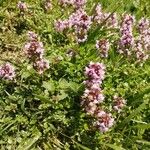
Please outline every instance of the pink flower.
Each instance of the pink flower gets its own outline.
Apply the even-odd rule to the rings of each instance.
[[[107,113],[103,111],[99,111],[97,115],[97,119],[98,118],[96,122],[94,124],[102,133],[108,131],[110,127],[112,127],[114,123],[114,118],[111,117],[113,116],[109,113]]]
[[[74,1],[73,5],[78,8],[82,7],[86,4],[86,0],[74,0]]]
[[[121,36],[119,43],[119,53],[123,53],[124,54],[129,55],[132,53],[128,50],[131,48],[133,48],[134,44],[134,39],[132,31],[132,29],[134,21],[134,17],[130,15],[124,15],[122,23],[120,30]]]
[[[78,28],[79,27],[84,29],[87,30],[89,29],[91,24],[92,24],[91,17],[87,15],[87,14],[83,9],[79,9],[75,11],[69,18],[70,24],[76,28]]]
[[[15,72],[14,68],[11,64],[7,63],[1,66],[0,67],[0,77],[5,79],[12,80],[15,76]]]
[[[58,19],[55,23],[55,28],[57,31],[58,32],[62,32],[66,29],[70,28],[71,26],[70,22],[68,21],[70,20],[65,20],[63,21],[59,19],[59,21]]]
[[[85,68],[85,74],[89,79],[96,80],[103,80],[104,79],[105,71],[105,66],[101,63],[96,63],[90,62],[89,66]]]
[[[88,101],[93,103],[96,104],[103,102],[104,98],[104,97],[100,88],[98,87],[100,86],[94,85],[89,89],[87,89],[85,90],[82,98],[87,100]]]

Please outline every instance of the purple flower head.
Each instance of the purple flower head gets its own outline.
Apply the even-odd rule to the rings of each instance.
[[[100,63],[96,63],[90,62],[89,66],[85,68],[85,74],[89,79],[94,80],[103,80],[104,78],[105,72],[105,68],[104,64]]]
[[[91,103],[97,104],[103,102],[104,98],[104,97],[101,90],[98,85],[93,85],[90,89],[86,89],[84,92],[83,99],[87,100],[89,102],[93,102]]]
[[[142,38],[141,40],[137,40],[135,44],[135,51],[136,57],[138,62],[142,62],[147,60],[149,57],[149,55],[145,52],[147,51],[145,51],[147,47],[145,47],[145,45],[143,43]]]
[[[108,131],[110,127],[112,127],[114,123],[114,118],[111,117],[113,116],[109,113],[107,113],[103,111],[99,111],[97,115],[98,119],[94,124],[95,124],[95,125],[102,133]]]
[[[69,18],[69,20],[70,24],[76,28],[80,27],[81,28],[87,30],[89,29],[91,24],[92,24],[91,17],[87,15],[87,13],[82,9],[77,9],[79,10],[75,10],[77,11],[73,13]]]
[[[129,55],[130,55],[130,53],[129,49],[132,48],[133,48],[134,44],[134,39],[132,31],[132,29],[134,21],[134,17],[130,15],[124,15],[122,23],[120,30],[121,36],[119,43],[119,52],[122,53]]]
[[[15,76],[15,72],[14,68],[11,64],[7,63],[1,66],[0,67],[0,77],[8,80],[12,80]]]

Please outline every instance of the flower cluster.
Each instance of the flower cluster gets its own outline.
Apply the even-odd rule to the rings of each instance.
[[[96,63],[90,62],[89,66],[85,68],[85,76],[88,78],[86,79],[88,80],[84,81],[86,88],[82,97],[81,105],[82,105],[87,114],[91,115],[92,116],[96,119],[96,123],[95,121],[94,126],[98,127],[98,129],[102,132],[107,131],[113,124],[113,120],[114,120],[111,116],[111,114],[108,114],[101,110],[100,109],[98,106],[98,104],[102,103],[104,100],[104,96],[100,87],[101,84],[103,79],[104,79],[105,71],[105,66],[101,63]]]
[[[36,34],[32,32],[28,32],[28,41],[25,45],[24,48],[25,53],[27,56],[29,58],[33,60],[37,59],[41,59],[43,56],[44,50],[43,43],[38,41],[37,35]]]
[[[71,24],[70,24],[69,20],[65,19],[67,20],[63,20],[57,19],[59,20],[55,21],[55,28],[57,32],[62,32],[67,29],[71,28]]]
[[[106,26],[112,28],[118,28],[118,18],[116,13],[111,13],[113,14],[109,13],[105,13],[104,15],[107,20],[106,23]],[[107,19],[107,18],[108,18],[109,19]]]
[[[104,21],[104,16],[102,10],[101,4],[97,4],[96,8],[95,9],[95,15],[93,17],[95,22],[99,23],[103,23],[101,22]]]
[[[94,84],[90,87],[86,88],[82,97],[82,100],[81,105],[83,105],[85,109],[88,114],[92,114],[92,116],[95,112],[97,107],[96,108],[96,104],[102,103],[104,99],[104,94],[103,96],[102,91],[98,84]]]
[[[11,64],[7,63],[1,66],[0,67],[0,77],[8,80],[12,80],[15,76],[15,72],[14,68]]]
[[[115,13],[106,13],[102,11],[102,9],[101,4],[98,3],[95,9],[95,13],[93,17],[93,19],[96,23],[101,24],[99,23],[104,23],[105,26],[111,28],[117,28],[118,26],[118,21],[117,14]],[[105,24],[104,22],[105,20]]]
[[[59,20],[55,22],[55,27],[58,32],[62,32],[66,29],[73,28],[75,32],[74,31],[77,41],[80,42],[85,42],[87,38],[87,32],[89,29],[92,23],[90,15],[89,17],[86,12],[82,9],[77,9],[75,12],[70,15],[69,19],[64,20],[60,20],[59,18]]]
[[[150,23],[148,19],[143,18],[139,21],[138,25],[139,37],[138,35],[137,39],[135,43],[135,49],[136,57],[138,61],[144,61],[148,59],[147,49],[148,51],[150,48]]]
[[[119,114],[125,105],[126,103],[126,100],[121,97],[119,97],[115,95],[113,98],[114,100],[114,107],[113,105],[114,110],[118,112]]]
[[[102,58],[103,57],[108,57],[108,53],[110,46],[110,44],[108,40],[103,39],[101,40],[97,40],[96,43],[96,47],[99,52],[100,52]]]
[[[50,0],[46,0],[44,3],[44,9],[47,11],[52,9],[52,4]]]
[[[17,5],[17,6],[21,12],[23,12],[27,11],[27,6],[25,2],[23,2],[19,1]]]
[[[37,60],[34,64],[34,67],[37,71],[38,69],[39,74],[42,74],[44,70],[49,68],[49,62],[48,61],[44,59],[39,59],[41,60]]]
[[[134,17],[130,15],[125,14],[127,15],[124,15],[120,30],[121,34],[121,37],[119,43],[119,52],[124,54],[129,55],[131,54],[130,49],[131,48],[133,48],[134,44],[134,38],[132,32],[133,28],[132,30],[133,26],[134,20]]]
[[[97,113],[97,122],[96,120],[94,124],[102,133],[108,131],[110,127],[112,127],[114,123],[114,118],[113,118],[111,113],[106,113],[105,111],[99,110]]]
[[[71,5],[76,8],[79,8],[84,6],[86,2],[86,0],[59,0],[59,2],[62,6]]]
[[[44,52],[44,50],[43,43],[39,41],[37,36],[36,34],[32,32],[28,32],[28,42],[25,44],[24,49],[25,53],[30,60],[32,63],[33,61],[33,67],[40,73],[38,74],[42,74],[45,70],[49,68],[49,64],[48,61],[43,58]]]
[[[88,79],[86,83],[90,83],[90,82],[92,83],[87,85],[97,84],[101,84],[103,79],[104,79],[105,72],[105,68],[104,64],[100,63],[97,62],[97,63],[90,62],[89,66],[85,68],[85,74]]]

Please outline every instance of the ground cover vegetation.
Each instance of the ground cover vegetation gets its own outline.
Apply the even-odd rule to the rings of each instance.
[[[146,0],[75,0],[29,0],[23,1],[13,0],[0,0],[0,101],[0,149],[3,150],[100,150],[150,150],[150,144],[150,58],[150,2]]]

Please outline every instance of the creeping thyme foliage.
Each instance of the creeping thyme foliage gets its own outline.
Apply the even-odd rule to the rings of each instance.
[[[150,53],[150,2],[146,0],[139,1],[133,0],[103,0],[99,1],[93,0],[59,0],[15,1],[1,0],[0,3],[0,100],[0,149],[5,150],[28,150],[32,149],[49,150],[76,150],[80,149],[89,150],[101,150],[112,149],[150,150],[150,105],[149,101],[150,97],[150,61],[149,57]]]

